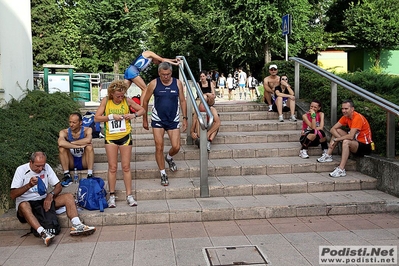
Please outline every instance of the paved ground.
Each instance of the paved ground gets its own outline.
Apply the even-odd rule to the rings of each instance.
[[[256,245],[263,254],[267,256],[272,265],[318,265],[318,251],[319,245],[399,245],[399,213],[393,214],[375,214],[351,215],[293,218],[281,218],[254,220],[180,223],[173,223],[142,225],[108,226],[98,227],[94,235],[83,237],[71,237],[65,227],[49,247],[45,247],[41,240],[32,235],[21,237],[26,231],[17,230],[11,231],[0,231],[0,266],[21,265],[69,265],[87,265],[106,266],[110,265],[159,266],[177,265],[181,266],[200,265],[207,265],[202,248],[229,246]],[[240,258],[257,257],[241,253],[236,253],[235,261],[240,261]]]

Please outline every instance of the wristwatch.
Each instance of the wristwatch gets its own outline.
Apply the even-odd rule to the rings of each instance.
[[[56,194],[52,191],[48,194],[52,194],[54,196]]]

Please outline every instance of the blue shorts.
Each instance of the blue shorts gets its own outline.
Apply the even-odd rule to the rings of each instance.
[[[77,170],[83,170],[82,157],[74,157],[73,155],[74,163],[74,168],[77,168]]]
[[[240,88],[244,88],[245,86],[245,84],[241,84],[240,82],[239,86]]]
[[[151,127],[154,128],[162,128],[166,130],[166,131],[171,130],[178,129],[179,127],[179,122],[166,122],[152,121],[151,123]]]
[[[135,77],[139,76],[140,72],[134,65],[130,65],[125,71],[124,75],[124,79],[130,80],[135,78]]]

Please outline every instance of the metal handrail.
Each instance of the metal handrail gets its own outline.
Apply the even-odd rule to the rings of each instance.
[[[331,81],[331,125],[335,124],[337,120],[337,84],[348,90],[356,94],[378,106],[387,112],[387,133],[386,156],[389,158],[395,158],[395,116],[399,116],[399,106],[354,84],[323,69],[318,66],[303,59],[295,57],[290,57],[289,59],[295,62],[295,93],[297,100],[299,97],[299,90],[300,86],[299,77],[299,64],[315,72]]]
[[[180,76],[183,80],[186,86],[188,94],[185,96],[189,99],[187,102],[187,115],[188,119],[187,138],[187,143],[192,143],[192,138],[190,134],[190,130],[193,122],[192,110],[194,110],[197,115],[198,121],[200,125],[200,193],[200,197],[209,197],[208,170],[208,153],[206,148],[207,138],[207,129],[211,127],[213,123],[214,119],[213,115],[205,99],[201,90],[198,85],[186,60],[184,56],[176,56],[184,63],[179,65],[179,70]],[[197,94],[200,101],[205,108],[205,113],[200,112],[199,108],[196,103],[196,99],[195,98],[190,84],[187,79],[185,72],[185,68],[193,83]],[[209,116],[207,121],[206,116]]]

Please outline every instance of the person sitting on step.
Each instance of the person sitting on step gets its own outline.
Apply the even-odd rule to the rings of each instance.
[[[302,126],[302,130],[300,140],[302,146],[299,155],[301,158],[305,159],[309,158],[307,151],[309,146],[317,147],[320,143],[323,153],[327,153],[328,146],[325,132],[323,131],[324,125],[324,114],[321,110],[321,103],[317,100],[313,100],[310,105],[309,111],[305,113],[302,117],[303,121]]]
[[[274,102],[272,106],[272,108],[274,112],[278,112],[279,117],[278,120],[280,122],[284,122],[283,113],[284,112],[290,111],[291,115],[289,120],[294,122],[298,120],[296,119],[295,114],[295,99],[294,92],[288,82],[288,78],[286,75],[282,75],[281,77],[280,75],[280,84],[274,88],[275,101]]]
[[[60,131],[58,141],[59,157],[62,168],[64,172],[64,178],[61,184],[64,188],[68,186],[72,183],[72,177],[70,173],[70,169],[75,169],[80,170],[87,169],[87,178],[93,177],[94,155],[94,151],[92,143],[92,128],[82,126],[82,114],[76,112],[69,115],[69,127]]]
[[[82,235],[89,235],[95,232],[96,228],[92,226],[88,226],[82,223],[78,216],[78,213],[74,197],[71,193],[65,193],[61,194],[62,188],[60,182],[53,169],[46,163],[47,157],[45,153],[40,151],[32,153],[29,163],[23,164],[16,169],[11,185],[10,198],[16,201],[17,219],[22,223],[28,223],[40,235],[46,246],[50,244],[55,235],[48,230],[44,229],[32,212],[32,208],[38,204],[42,205],[45,211],[49,210],[53,201],[56,209],[65,206],[67,215],[71,222],[72,226],[69,234],[73,236]],[[43,195],[39,189],[39,179],[44,184],[45,188]],[[46,193],[49,186],[55,187],[51,192]]]
[[[212,126],[207,130],[207,147],[208,153],[211,149],[211,144],[214,139],[217,135],[218,134],[221,123],[220,117],[215,107],[210,105],[210,109],[214,119]],[[199,143],[200,125],[198,121],[197,113],[193,113],[193,118],[192,125],[190,130],[190,134],[193,139],[195,144],[200,148]],[[205,112],[205,108],[203,104],[201,103],[200,102],[199,109],[201,112]],[[209,120],[209,118],[207,115],[207,120]]]

